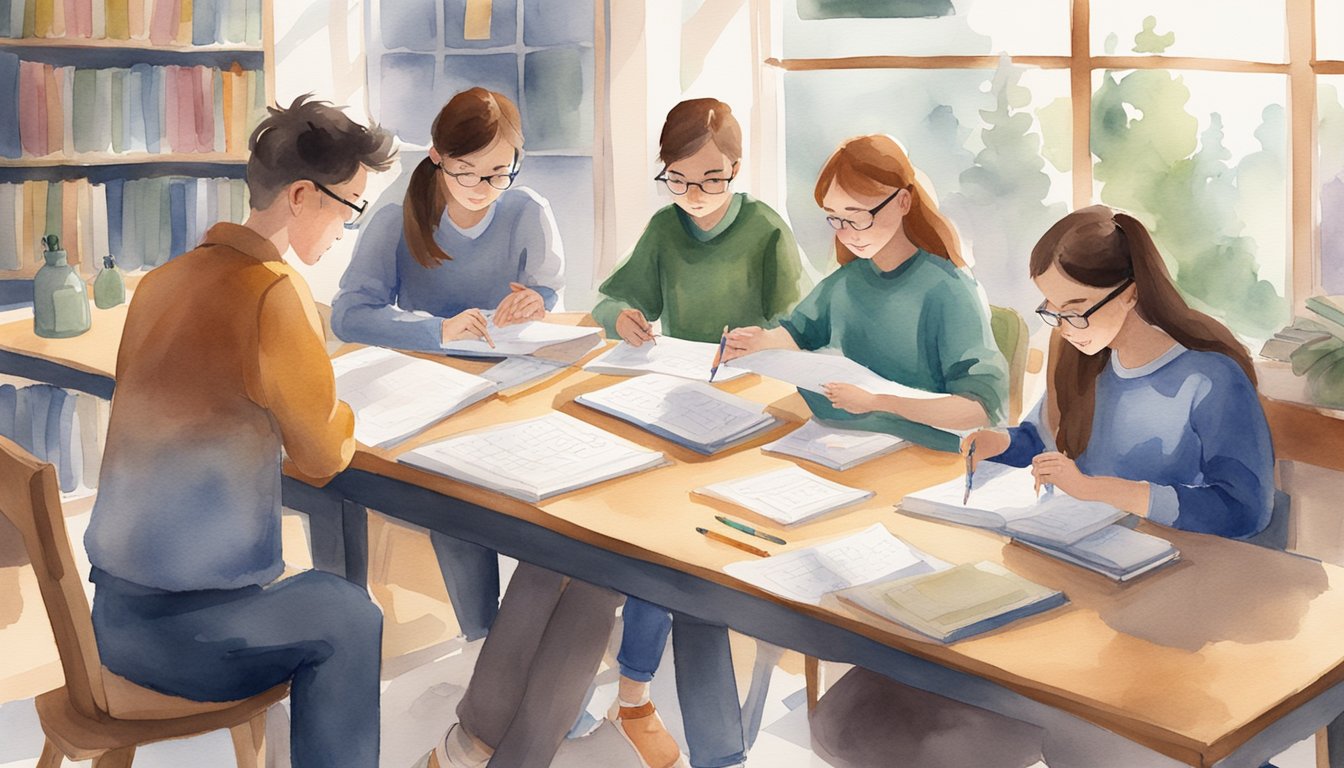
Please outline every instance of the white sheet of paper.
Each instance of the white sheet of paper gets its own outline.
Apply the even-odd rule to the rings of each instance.
[[[494,392],[497,386],[494,382],[434,361],[417,358],[386,348],[368,347],[333,359],[332,366],[336,376],[337,396],[350,405],[355,414],[355,438],[368,445],[385,447],[419,432],[448,415]]]
[[[594,346],[600,341],[600,329],[537,321],[531,321],[499,327],[491,319],[486,328],[494,344],[493,348],[482,339],[458,340],[445,344],[442,350],[450,354],[474,356],[502,356],[529,355],[549,346],[573,341],[584,338],[591,338]],[[486,312],[487,319],[492,317],[493,312]]]
[[[824,479],[793,464],[780,469],[710,485],[695,491],[750,509],[783,525],[790,525],[872,497],[874,492],[849,487]]]
[[[889,577],[908,576],[946,568],[948,564],[911,546],[893,535],[881,523],[827,543],[793,550],[769,557],[731,563],[724,568],[726,573],[771,593],[800,602],[817,605],[826,593]]]
[[[482,372],[481,376],[497,383],[500,390],[509,389],[556,374],[566,368],[564,364],[527,356],[518,356],[505,359]]]
[[[748,431],[771,418],[763,413],[764,406],[737,396],[722,392],[705,382],[696,382],[663,374],[645,374],[581,396],[578,402],[589,403],[622,413],[647,424],[655,424],[683,438],[701,444],[711,444],[721,442]]]
[[[944,394],[915,389],[884,378],[856,362],[840,355],[810,351],[770,349],[757,352],[728,362],[730,367],[752,371],[821,394],[825,384],[836,382],[849,383],[872,393],[919,399],[931,399],[947,396]]]
[[[837,469],[843,469],[903,447],[905,441],[893,435],[866,431],[841,429],[822,424],[811,418],[805,424],[779,439],[762,447],[765,451],[794,456],[818,462]]]
[[[713,361],[718,351],[719,344],[684,340],[660,335],[654,343],[645,343],[637,348],[623,341],[585,365],[585,370],[612,375],[634,375],[644,373],[661,373],[701,381],[708,381]],[[721,365],[714,378],[715,382],[727,381],[748,374],[746,370]]]

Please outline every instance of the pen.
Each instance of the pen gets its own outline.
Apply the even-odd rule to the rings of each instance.
[[[747,534],[755,536],[780,545],[788,544],[785,540],[776,536],[758,531],[751,527],[725,517],[716,515],[715,519],[725,525]]]
[[[967,505],[972,488],[974,465],[973,458],[975,453],[976,443],[972,440],[965,459],[966,469],[965,489],[963,499],[963,506]]]
[[[771,553],[753,546],[719,534],[698,526],[695,530],[699,533],[711,539],[747,552],[762,557],[769,557]]]
[[[726,335],[729,327],[725,324],[720,342],[711,367],[711,374],[708,381],[713,381],[721,362],[726,345]]]

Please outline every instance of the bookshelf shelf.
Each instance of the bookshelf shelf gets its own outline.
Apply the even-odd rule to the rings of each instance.
[[[265,54],[265,47],[253,45],[208,44],[204,45],[172,45],[156,44],[146,40],[84,39],[56,38],[0,38],[0,50],[27,49],[80,50],[146,52],[163,52],[190,55],[215,54]]]
[[[74,155],[54,156],[16,159],[0,158],[0,168],[41,168],[67,166],[138,165],[165,163],[179,164],[184,163],[215,164],[246,164],[248,157],[247,153],[159,153],[155,154],[141,153],[78,153]]]

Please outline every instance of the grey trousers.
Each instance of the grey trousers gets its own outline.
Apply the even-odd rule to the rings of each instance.
[[[615,621],[615,611],[625,597],[619,594],[521,561],[511,580],[494,623],[482,647],[468,689],[457,709],[460,722],[471,734],[495,750],[490,765],[511,768],[548,767],[577,716],[603,656]]]

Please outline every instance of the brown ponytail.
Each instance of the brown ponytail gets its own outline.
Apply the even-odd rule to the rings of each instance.
[[[1249,354],[1226,327],[1211,317],[1188,306],[1175,287],[1164,262],[1145,226],[1131,216],[1099,205],[1072,212],[1050,228],[1033,249],[1030,265],[1031,277],[1037,277],[1056,264],[1064,275],[1077,283],[1098,288],[1114,287],[1131,278],[1136,286],[1136,311],[1143,321],[1159,328],[1188,349],[1221,353],[1236,361],[1253,383],[1257,380]],[[1083,453],[1090,439],[1095,403],[1096,380],[1110,360],[1110,348],[1089,357],[1067,342],[1057,329],[1052,335],[1048,413],[1060,451],[1075,459]]]
[[[906,235],[916,247],[947,259],[960,268],[965,266],[956,232],[951,223],[942,215],[930,194],[918,183],[913,166],[899,143],[890,136],[878,134],[852,138],[842,143],[827,161],[820,172],[814,191],[815,200],[819,206],[834,182],[852,194],[886,197],[893,189],[908,188],[912,196],[911,207],[903,222]],[[834,244],[837,262],[843,265],[857,258],[837,237]]]
[[[505,141],[521,152],[523,144],[520,115],[516,106],[505,96],[476,86],[457,94],[440,110],[433,123],[431,133],[432,146],[444,157],[460,157],[489,147],[497,140]],[[438,245],[433,236],[447,204],[446,191],[437,176],[439,169],[430,158],[425,158],[414,169],[403,203],[403,232],[411,255],[422,267],[431,268],[452,257]]]

